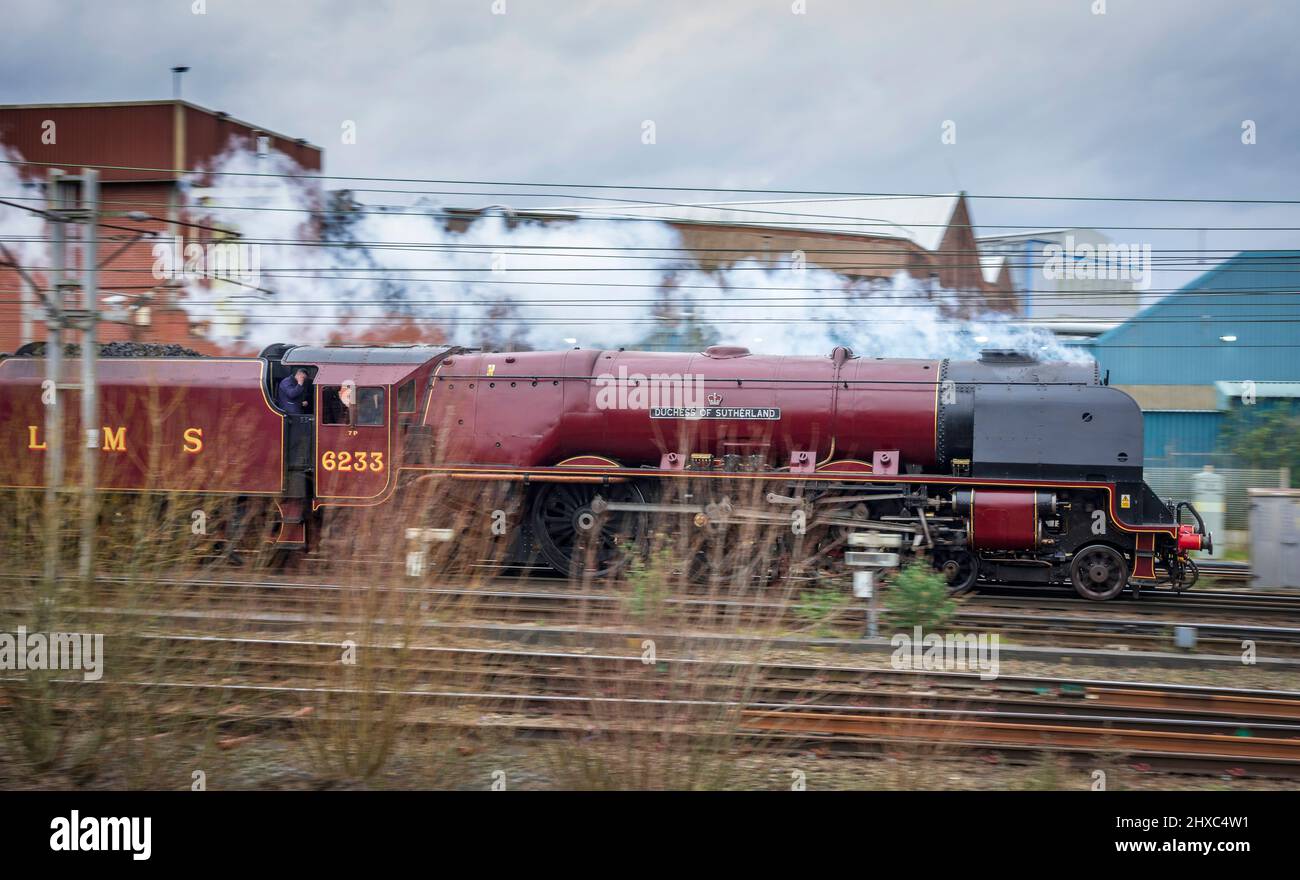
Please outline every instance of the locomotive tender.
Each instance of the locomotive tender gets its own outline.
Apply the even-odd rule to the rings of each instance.
[[[303,549],[320,510],[383,505],[415,479],[484,480],[512,485],[522,498],[517,550],[567,573],[615,571],[651,511],[682,514],[683,529],[739,522],[795,523],[787,552],[840,561],[847,533],[866,532],[868,545],[928,556],[957,593],[984,580],[1071,584],[1086,599],[1109,600],[1129,585],[1188,588],[1197,576],[1188,551],[1209,549],[1211,537],[1190,503],[1164,503],[1143,481],[1143,415],[1128,394],[1100,382],[1095,363],[1043,362],[1015,352],[989,351],[972,361],[859,357],[841,346],[826,357],[762,356],[739,347],[713,346],[698,354],[586,350],[502,353],[447,346],[372,347],[272,345],[256,358],[104,358],[100,365],[100,484],[105,490],[210,493],[266,498],[279,509],[278,546]],[[48,448],[41,395],[44,359],[17,355],[0,361],[0,421],[4,436],[2,488],[42,487]],[[309,371],[311,404],[305,413],[283,414],[273,404],[276,384],[300,366]],[[74,390],[65,390],[63,433],[69,451],[83,434]],[[683,479],[694,488],[669,500],[665,487]],[[756,482],[768,491],[742,503],[743,488]],[[64,359],[68,377],[79,374],[76,359]]]

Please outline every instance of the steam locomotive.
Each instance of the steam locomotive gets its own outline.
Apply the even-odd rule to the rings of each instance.
[[[279,512],[274,542],[281,548],[304,548],[323,510],[387,505],[415,480],[484,481],[510,487],[521,511],[514,551],[570,574],[603,575],[619,570],[653,514],[679,515],[682,527],[715,536],[702,566],[733,570],[753,554],[725,547],[742,523],[790,524],[782,553],[839,565],[852,545],[895,561],[926,556],[958,593],[981,581],[1068,584],[1089,600],[1111,599],[1127,587],[1188,588],[1197,577],[1189,552],[1210,549],[1211,537],[1190,503],[1162,501],[1143,481],[1143,415],[1129,395],[1100,381],[1095,363],[1046,362],[1012,351],[988,351],[970,361],[862,357],[841,346],[825,357],[763,356],[735,346],[712,346],[697,354],[586,350],[501,353],[447,346],[361,347],[276,344],[256,358],[123,357],[101,360],[99,483],[105,490],[212,493],[267,499]],[[43,486],[52,437],[41,395],[46,361],[23,350],[0,362],[3,488]],[[309,373],[309,404],[303,412],[283,413],[273,404],[277,384],[300,367]],[[59,434],[72,450],[83,434],[74,390],[66,390]],[[64,358],[67,377],[79,375],[76,358]]]

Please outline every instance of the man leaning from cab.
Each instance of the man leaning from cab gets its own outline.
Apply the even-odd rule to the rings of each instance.
[[[304,414],[307,410],[309,399],[306,391],[307,369],[299,368],[292,374],[284,378],[278,385],[276,399],[277,407],[287,414]]]

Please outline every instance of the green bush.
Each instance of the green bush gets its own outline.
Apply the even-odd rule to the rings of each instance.
[[[947,584],[941,575],[925,562],[914,562],[903,568],[883,592],[886,619],[890,624],[907,630],[918,626],[925,630],[942,628],[956,611],[957,605],[949,595]]]
[[[796,616],[811,627],[817,637],[828,637],[834,634],[833,625],[837,618],[853,601],[853,595],[841,585],[815,587],[802,593],[795,609]]]
[[[640,553],[634,545],[625,549],[630,558],[624,576],[630,588],[627,597],[627,607],[632,616],[639,619],[662,616],[666,609],[666,601],[671,595],[670,579],[673,569],[673,559],[669,548],[661,548],[649,554]]]

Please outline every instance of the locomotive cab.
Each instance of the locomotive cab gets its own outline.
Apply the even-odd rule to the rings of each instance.
[[[432,371],[454,349],[443,346],[367,347],[337,346],[274,346],[262,353],[271,363],[272,382],[304,367],[310,375],[310,404],[306,415],[287,416],[298,443],[289,459],[303,498],[310,498],[314,508],[325,506],[364,506],[385,500],[395,486],[397,459],[420,427],[418,414]]]
[[[284,353],[291,347],[283,344],[275,344],[264,349],[259,356],[266,364],[264,372],[264,390],[272,407],[283,414],[285,421],[285,465],[288,473],[301,475],[310,470],[312,458],[312,440],[316,409],[312,391],[318,368],[312,364],[291,364],[283,360]],[[283,380],[299,369],[305,369],[307,373],[305,401],[309,404],[300,413],[285,413],[276,406],[278,387]],[[305,492],[293,493],[295,479],[291,476],[288,482],[293,497],[306,497]]]

